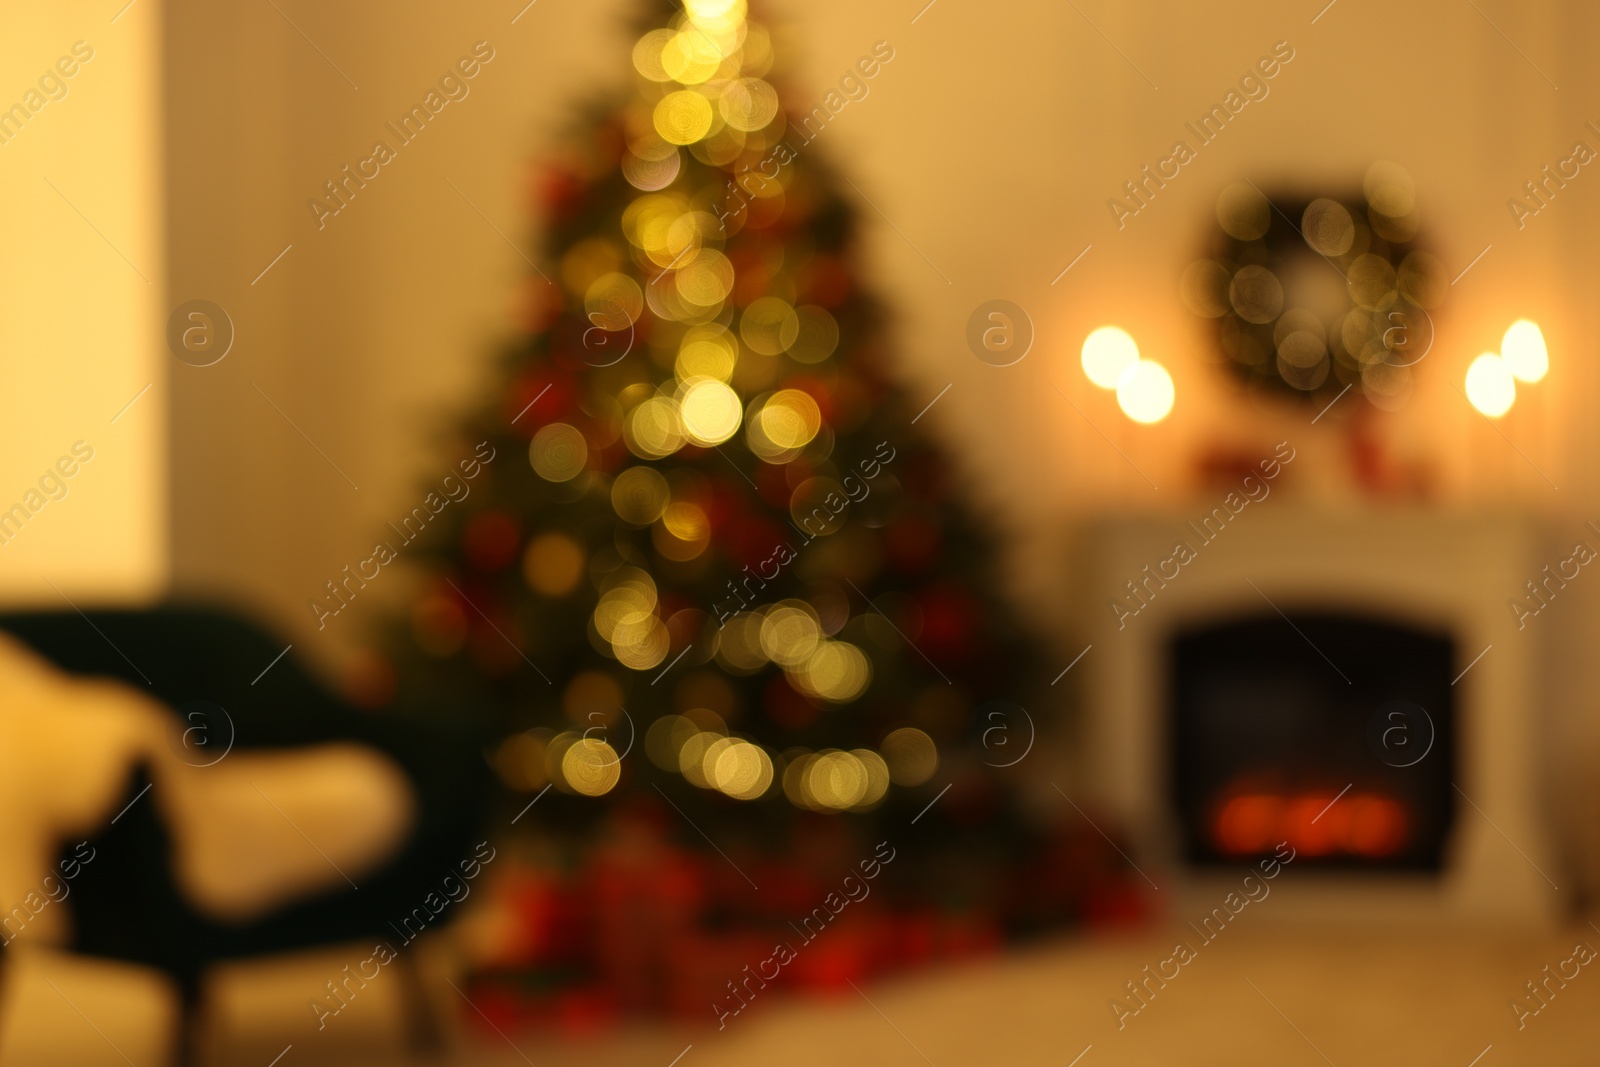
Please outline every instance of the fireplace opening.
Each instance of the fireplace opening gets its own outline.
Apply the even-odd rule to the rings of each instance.
[[[1454,811],[1455,722],[1452,682],[1453,644],[1448,636],[1369,617],[1323,613],[1273,615],[1188,628],[1173,636],[1170,646],[1170,784],[1185,860],[1198,866],[1237,865],[1265,858],[1284,840],[1296,850],[1296,867],[1439,871]]]

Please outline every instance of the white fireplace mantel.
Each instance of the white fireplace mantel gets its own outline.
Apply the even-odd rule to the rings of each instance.
[[[1459,802],[1441,877],[1303,874],[1301,900],[1324,912],[1374,918],[1386,912],[1548,923],[1561,912],[1560,870],[1553,860],[1538,742],[1546,709],[1539,696],[1539,628],[1518,629],[1508,603],[1549,560],[1537,523],[1523,517],[1426,511],[1324,511],[1271,497],[1246,507],[1209,543],[1187,524],[1206,513],[1206,503],[1176,515],[1105,518],[1085,525],[1077,539],[1071,599],[1092,649],[1078,669],[1084,698],[1082,788],[1132,836],[1136,859],[1193,888],[1207,880],[1182,868],[1170,804],[1165,744],[1166,644],[1176,628],[1198,622],[1306,610],[1352,610],[1448,632],[1456,642],[1458,756],[1455,775]],[[1172,556],[1179,541],[1195,552],[1136,616],[1120,616],[1111,602],[1128,598],[1125,584]]]

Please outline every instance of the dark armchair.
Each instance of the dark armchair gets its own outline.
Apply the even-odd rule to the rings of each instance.
[[[414,818],[395,851],[358,881],[281,903],[244,921],[219,920],[187,900],[174,871],[172,833],[159,804],[139,800],[155,779],[144,762],[125,768],[126,786],[88,842],[96,857],[78,870],[65,904],[72,918],[71,950],[147,966],[169,975],[182,999],[181,1061],[192,1062],[208,967],[217,962],[360,939],[402,944],[393,924],[414,911],[462,861],[472,856],[479,841],[491,784],[482,754],[485,738],[470,708],[405,708],[403,695],[395,707],[374,713],[355,708],[314,679],[282,642],[228,613],[166,606],[150,611],[98,611],[0,615],[0,627],[67,673],[121,680],[172,710],[178,731],[194,726],[178,718],[180,709],[203,700],[226,711],[202,724],[215,751],[288,750],[330,742],[355,742],[387,757],[411,785]],[[436,1039],[438,1033],[406,951],[400,971],[414,1000],[406,1016],[414,1044]],[[71,857],[77,840],[59,842],[63,859]]]

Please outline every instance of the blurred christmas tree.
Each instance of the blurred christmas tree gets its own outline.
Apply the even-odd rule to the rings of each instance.
[[[732,839],[782,848],[805,821],[848,812],[865,837],[889,811],[901,828],[950,781],[960,785],[917,830],[955,844],[951,821],[973,824],[1006,811],[1000,772],[982,765],[980,707],[1031,682],[1023,641],[993,589],[990,547],[953,497],[949,466],[913,419],[918,410],[892,383],[880,315],[853,270],[852,216],[815,154],[792,129],[771,81],[772,41],[739,0],[689,0],[686,12],[670,5],[632,50],[639,90],[536,183],[553,269],[528,281],[526,334],[509,351],[499,398],[462,428],[461,441],[489,443],[467,497],[441,511],[412,551],[431,576],[393,655],[407,693],[495,709],[502,742],[492,758],[505,782],[528,795],[555,786],[530,822],[581,829],[625,795],[665,795],[694,826],[733,851]]]

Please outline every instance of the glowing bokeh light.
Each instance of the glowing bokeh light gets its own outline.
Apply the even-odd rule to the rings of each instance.
[[[1507,329],[1502,341],[1501,356],[1514,379],[1534,384],[1544,378],[1549,369],[1548,352],[1540,327],[1530,320],[1520,319]]]
[[[887,764],[892,782],[904,786],[917,786],[929,779],[938,768],[938,755],[936,745],[927,733],[914,727],[902,727],[891,732],[880,745],[880,750]]]
[[[695,444],[706,446],[719,444],[729,439],[739,429],[743,413],[741,400],[735,391],[718,379],[711,377],[696,377],[685,383],[680,402],[680,412],[686,434]]]
[[[1465,391],[1468,399],[1479,412],[1491,418],[1501,417],[1512,407],[1516,395],[1515,378],[1503,359],[1492,353],[1483,353],[1477,357],[1469,367],[1465,380]]]
[[[1118,404],[1128,417],[1141,424],[1153,424],[1165,418],[1174,407],[1175,389],[1171,376],[1159,362],[1141,359],[1126,368],[1116,383]]]
[[[1091,381],[1100,388],[1115,389],[1124,371],[1139,361],[1139,352],[1136,342],[1126,331],[1114,326],[1103,326],[1091,332],[1084,341],[1081,352],[1082,367]]]
[[[572,792],[591,797],[603,795],[615,787],[620,778],[620,758],[610,744],[595,738],[579,738],[566,748],[561,758],[560,774],[565,784]]]

